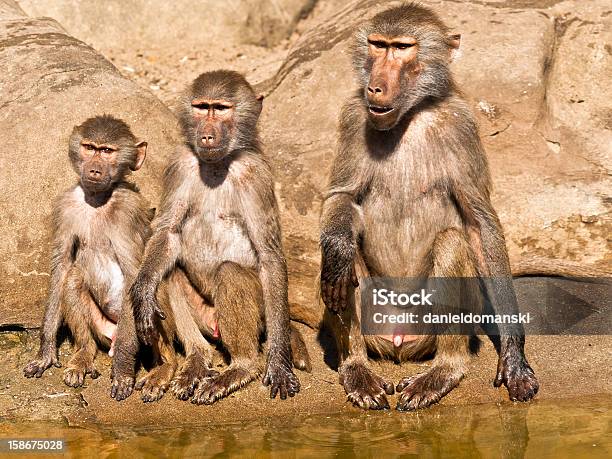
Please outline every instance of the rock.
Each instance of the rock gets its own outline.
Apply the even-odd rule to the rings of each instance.
[[[168,43],[182,42],[186,49],[193,47],[219,46],[226,48],[243,43],[271,46],[289,36],[298,20],[313,7],[315,0],[286,0],[270,2],[262,2],[257,0],[201,1],[181,0],[170,2],[163,0],[137,0],[133,1],[109,0],[102,2],[94,0],[21,0],[20,5],[31,16],[49,16],[57,20],[74,36],[92,45],[97,49],[108,48],[129,43],[134,47],[163,47]]]
[[[0,0],[0,17],[4,18],[5,20],[10,19],[14,19],[22,17],[25,14],[18,4],[12,0]]]
[[[603,215],[609,207],[605,200],[610,188],[601,171],[601,165],[563,140],[557,153],[550,152],[545,133],[551,116],[557,129],[575,132],[576,126],[558,100],[564,88],[578,84],[594,96],[604,84],[611,63],[603,41],[589,36],[604,27],[597,8],[584,6],[578,1],[556,9],[537,9],[520,2],[477,2],[432,1],[423,3],[434,8],[454,31],[462,34],[461,55],[452,65],[456,78],[477,116],[490,161],[495,187],[494,202],[505,227],[511,259],[532,254],[589,262],[602,262],[611,255],[606,240],[610,223],[584,224],[578,215]],[[335,149],[339,109],[355,87],[350,63],[349,42],[357,25],[378,12],[401,2],[381,2],[371,0],[354,2],[339,9],[320,24],[305,32],[291,49],[276,77],[261,86],[268,93],[261,124],[265,141],[276,165],[290,275],[290,301],[308,304],[314,302],[319,259],[318,246],[318,222],[322,192]],[[582,38],[566,43],[558,38],[560,13],[565,23],[587,12],[591,23]],[[609,98],[602,97],[600,109],[582,117],[580,121],[592,131],[591,143],[611,144],[599,125],[609,119],[601,109]],[[575,48],[571,56],[556,52],[559,46]],[[597,63],[596,75],[591,76],[586,69],[590,62]],[[544,8],[559,2],[538,2]],[[580,66],[572,67],[573,59],[582,59]],[[602,8],[605,2],[590,2]],[[594,41],[598,43],[593,50],[588,44]],[[568,66],[573,68],[573,73],[565,73]],[[570,25],[577,29],[580,21]],[[512,8],[519,3],[524,9]]]
[[[84,43],[72,37],[55,21],[49,18],[31,19],[22,13],[14,2],[3,0],[0,4],[0,65],[3,70],[0,76],[0,140],[3,146],[0,150],[0,182],[3,188],[0,198],[0,255],[0,325],[10,324],[31,327],[40,325],[49,278],[49,218],[54,197],[75,182],[76,178],[67,158],[67,142],[73,126],[94,115],[108,113],[122,118],[132,126],[135,135],[149,142],[148,156],[144,166],[133,178],[153,205],[157,199],[160,175],[167,155],[172,149],[176,121],[172,113],[153,96],[120,75],[113,65]]]
[[[604,175],[609,174],[612,167],[612,110],[609,102],[612,97],[612,89],[607,82],[612,74],[612,8],[608,2],[582,2],[571,1],[561,3],[555,7],[556,16],[555,21],[557,38],[550,65],[549,78],[549,94],[547,98],[547,107],[549,118],[550,136],[559,143],[561,149],[568,148],[596,165]]]

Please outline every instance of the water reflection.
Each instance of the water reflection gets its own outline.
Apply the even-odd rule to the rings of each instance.
[[[612,397],[556,401],[537,401],[531,404],[480,405],[461,407],[436,407],[425,412],[408,414],[395,412],[369,413],[353,412],[331,416],[315,416],[213,426],[188,426],[170,429],[119,428],[115,429],[102,427],[75,428],[39,423],[16,424],[0,422],[0,438],[15,437],[63,438],[68,442],[67,457],[96,456],[104,458],[126,457],[250,457],[273,458],[296,457],[300,458],[363,457],[471,457],[520,458],[525,457],[548,458],[573,457],[612,458],[612,445],[610,433]],[[38,454],[31,457],[45,457]]]

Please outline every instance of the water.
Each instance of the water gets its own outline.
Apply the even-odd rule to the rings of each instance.
[[[341,458],[348,457],[369,458],[422,457],[539,458],[612,458],[611,414],[612,396],[559,401],[537,401],[530,404],[477,405],[462,407],[438,407],[418,413],[379,412],[365,413],[354,411],[340,415],[318,416],[219,425],[191,426],[170,429],[150,428],[113,428],[97,426],[80,428],[41,423],[0,423],[0,438],[58,438],[67,441],[66,457],[183,457]],[[20,453],[3,453],[3,457],[25,457]],[[37,453],[27,457],[43,458],[48,455]]]

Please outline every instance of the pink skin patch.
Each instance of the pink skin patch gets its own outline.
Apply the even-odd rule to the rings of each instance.
[[[93,325],[100,335],[107,337],[111,341],[110,348],[108,354],[111,358],[114,354],[114,348],[116,336],[117,325],[106,317],[100,310],[93,301],[90,304],[90,308],[92,316]]]
[[[195,309],[202,324],[205,324],[212,332],[212,337],[216,339],[220,339],[220,333],[214,307],[208,306],[205,302],[201,302]]]
[[[113,357],[114,355],[114,350],[116,338],[116,331],[114,332],[113,333],[111,338],[110,336],[111,342],[110,348],[108,353],[109,357]]]
[[[420,337],[417,335],[404,335],[394,334],[392,335],[379,335],[379,337],[384,339],[393,343],[395,347],[401,347],[404,343],[414,341]]]

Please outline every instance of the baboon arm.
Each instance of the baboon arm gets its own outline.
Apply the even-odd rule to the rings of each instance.
[[[321,218],[321,243],[327,237],[341,236],[345,238],[350,235],[351,242],[355,243],[362,229],[359,203],[366,193],[369,182],[369,175],[365,166],[365,153],[362,146],[355,142],[356,135],[349,135],[357,121],[350,104],[344,107],[341,119],[339,148],[332,165],[328,187],[324,197]]]
[[[361,211],[360,206],[355,203],[354,197],[348,193],[342,192],[330,193],[326,198],[322,206],[321,221],[321,230],[322,238],[326,236],[341,235],[339,234],[350,235],[351,242],[355,243],[363,230]]]
[[[142,264],[138,277],[142,277],[153,280],[157,285],[175,264],[180,253],[180,241],[179,241],[181,226],[187,214],[188,207],[186,202],[182,200],[177,200],[173,204],[162,212],[153,222],[153,233],[146,246]]]
[[[45,309],[41,339],[41,343],[40,354],[51,352],[55,353],[57,333],[62,321],[61,306],[63,287],[69,270],[72,264],[72,253],[76,242],[72,233],[62,235],[60,230],[56,230],[55,239],[52,253],[51,264],[51,275],[49,293]]]
[[[288,299],[288,282],[286,261],[282,252],[281,233],[279,218],[279,213],[274,194],[271,179],[268,184],[264,178],[263,183],[254,184],[243,197],[242,201],[247,231],[257,254],[259,275],[262,286],[266,323],[269,343],[269,359],[276,359],[287,360],[287,366],[291,367],[290,342],[290,326]]]
[[[504,235],[499,219],[487,196],[475,186],[465,184],[454,186],[453,194],[462,214],[470,242],[475,254],[479,275],[485,279],[484,286],[486,294],[495,314],[518,314],[518,305],[512,282],[512,277]],[[513,342],[524,342],[524,331],[522,325],[518,324],[505,325],[500,323],[500,333],[503,348]]]

